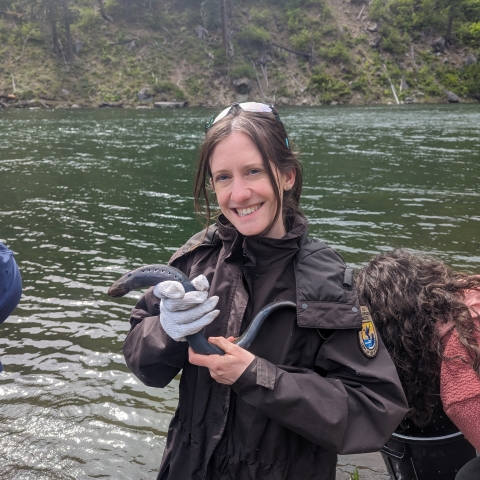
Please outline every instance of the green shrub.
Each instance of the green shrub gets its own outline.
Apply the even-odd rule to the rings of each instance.
[[[255,25],[260,26],[264,25],[272,18],[272,14],[271,10],[265,9],[259,9],[254,7],[250,11],[251,20]]]
[[[381,45],[382,49],[388,52],[395,54],[402,54],[406,52],[409,44],[411,43],[411,38],[407,34],[401,35],[398,29],[390,27],[386,25],[381,28],[382,41]]]
[[[466,91],[469,94],[476,94],[480,93],[480,63],[476,63],[478,64],[473,64],[465,68],[462,74],[462,79],[463,79]]]
[[[315,69],[309,81],[308,88],[309,92],[313,95],[319,95],[322,102],[327,103],[340,99],[345,96],[350,94],[351,92],[347,84],[341,81],[335,79],[326,73],[318,69]]]
[[[340,62],[349,63],[351,59],[349,50],[348,50],[343,42],[339,41],[328,47],[324,47],[320,48],[319,52],[320,56],[334,62]]]
[[[91,8],[86,7],[79,10],[79,16],[78,20],[75,25],[78,29],[85,31],[92,31],[98,29],[103,23],[101,18],[99,14],[98,14]]]
[[[235,36],[236,42],[242,47],[246,49],[259,49],[265,46],[270,39],[270,35],[268,31],[261,27],[256,26],[252,24],[248,24],[244,29]]]
[[[241,64],[232,68],[229,72],[230,77],[234,79],[243,78],[241,77],[246,77],[250,79],[254,79],[255,77],[255,72],[253,68],[250,64]]]
[[[169,101],[170,100],[175,99],[178,101],[182,101],[186,99],[185,92],[179,87],[170,81],[162,81],[157,83],[153,89],[155,95],[159,96],[161,100]]]
[[[217,67],[225,66],[228,62],[228,59],[225,50],[221,47],[213,49],[212,48],[212,53],[214,57],[213,61],[213,65]]]
[[[369,18],[375,21],[381,21],[388,17],[387,9],[384,0],[373,0],[373,1],[370,6],[369,11]]]
[[[431,96],[441,96],[442,92],[435,79],[431,72],[431,68],[425,64],[418,72],[418,88],[422,90],[426,95]]]
[[[185,84],[186,90],[189,95],[193,97],[202,97],[205,92],[206,87],[206,83],[204,78],[198,75],[192,75],[186,80]]]
[[[293,47],[298,50],[306,52],[308,51],[313,40],[313,34],[305,28],[297,33],[293,34],[290,38],[290,42]]]
[[[363,73],[358,77],[352,81],[351,88],[356,91],[358,91],[364,94],[368,93],[369,87],[369,83],[365,73]]]

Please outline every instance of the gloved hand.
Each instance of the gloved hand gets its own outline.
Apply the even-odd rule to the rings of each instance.
[[[177,341],[186,341],[186,336],[194,334],[198,332],[213,321],[221,311],[214,309],[218,302],[219,296],[208,297],[209,282],[205,276],[200,275],[191,281],[197,291],[194,291],[185,293],[183,286],[178,281],[165,281],[160,283],[155,286],[153,292],[157,297],[161,299],[160,306],[160,322],[166,333],[173,339]]]

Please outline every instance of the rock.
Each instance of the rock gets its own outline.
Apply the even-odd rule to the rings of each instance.
[[[133,40],[127,44],[126,47],[129,52],[136,48],[136,45],[134,40]]]
[[[470,96],[480,102],[480,91],[479,93],[475,93]]]
[[[102,102],[99,106],[99,108],[123,108],[123,103],[121,102],[116,103],[114,102]]]
[[[379,27],[377,23],[376,23],[371,26],[367,27],[367,30],[373,33],[377,32]]]
[[[400,90],[402,91],[406,91],[410,88],[407,82],[403,79],[401,79],[400,86]]]
[[[446,45],[445,39],[443,37],[439,37],[431,43],[431,47],[433,48],[434,52],[445,53],[445,49]]]
[[[451,103],[459,103],[460,101],[459,97],[457,95],[450,91],[445,91],[445,94],[448,102]]]
[[[180,108],[187,107],[189,103],[188,101],[177,102],[177,101],[167,101],[163,102],[155,102],[154,105],[155,108]]]
[[[67,96],[71,93],[66,89],[61,89],[61,93],[66,96]]]
[[[236,100],[238,103],[242,103],[247,101],[249,97],[249,95],[247,94],[237,94],[236,96]]]
[[[153,96],[146,86],[138,92],[137,96],[139,101],[145,101],[149,102],[153,101]]]
[[[199,25],[197,25],[195,29],[195,32],[197,36],[199,39],[203,39],[208,33],[208,32],[203,26]]]
[[[406,97],[404,101],[405,104],[413,104],[413,99],[410,97]]]
[[[242,77],[242,78],[237,79],[232,82],[234,87],[237,94],[246,95],[250,93],[252,87],[252,83],[250,79],[246,77]]]
[[[73,50],[76,55],[78,55],[82,49],[83,48],[83,44],[80,40],[76,40],[73,45]]]
[[[382,37],[379,35],[375,37],[374,38],[371,43],[370,41],[370,46],[375,49],[379,47],[381,40]]]
[[[81,106],[77,104],[72,104],[70,108],[74,109],[79,108],[81,108]]]
[[[151,107],[147,105],[139,105],[135,107],[137,108],[135,109],[151,109]]]
[[[465,65],[469,66],[470,65],[476,65],[478,62],[477,57],[473,54],[469,54],[465,59]]]
[[[339,104],[337,101],[332,101],[330,104],[330,105],[335,106]]]

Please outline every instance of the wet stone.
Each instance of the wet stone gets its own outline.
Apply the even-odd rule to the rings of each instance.
[[[360,480],[391,480],[382,457],[380,453],[376,452],[375,453],[371,453],[351,455],[339,455],[336,470],[336,480],[350,480],[352,474],[355,470],[357,466],[359,473]]]

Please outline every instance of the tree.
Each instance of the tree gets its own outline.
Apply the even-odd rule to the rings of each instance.
[[[73,43],[70,29],[71,19],[71,13],[69,9],[69,0],[62,0],[63,22],[64,22],[66,41],[66,57],[69,62],[73,62],[74,58]]]

